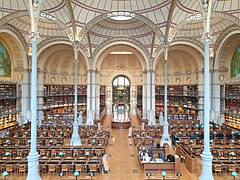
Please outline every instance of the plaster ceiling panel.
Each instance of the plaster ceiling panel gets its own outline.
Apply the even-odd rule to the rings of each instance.
[[[22,10],[26,10],[28,6],[28,5],[25,0],[1,0],[0,3],[0,18],[1,18],[11,13],[12,13]]]
[[[202,19],[198,19],[200,20],[192,20],[187,23],[180,29],[178,31],[175,37],[188,37],[195,38],[201,41],[203,39],[201,39],[204,32]],[[211,27],[210,32],[212,35],[211,40],[211,44],[214,44],[221,33],[228,27],[232,26],[234,24],[226,19],[214,16],[211,19]]]
[[[66,4],[66,0],[49,0],[45,1],[41,1],[44,3],[42,3],[41,10],[45,12],[50,14],[62,22],[66,24],[70,22],[71,20],[70,14],[69,13],[68,8]]]
[[[220,11],[218,12],[228,13],[233,15],[239,18],[240,18],[240,1],[238,0],[215,0],[214,3],[214,11]]]

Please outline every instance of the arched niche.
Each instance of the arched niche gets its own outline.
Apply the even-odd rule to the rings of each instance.
[[[201,53],[199,50],[187,44],[176,44],[171,46],[170,45],[168,52],[168,79],[170,84],[186,84],[193,83],[197,84],[198,71],[200,71],[203,67],[203,57]],[[164,56],[164,52],[161,53],[161,54],[155,62],[154,67],[156,71],[156,84],[163,84],[164,82],[164,63],[165,61]]]
[[[222,81],[228,81],[235,80],[239,80],[240,78],[231,78],[231,67],[232,59],[237,48],[240,44],[240,30],[239,30],[229,33],[222,41],[222,43],[220,43],[219,47],[217,50],[215,59],[216,59],[215,67],[218,71],[219,80]]]
[[[24,76],[24,69],[28,69],[27,53],[26,53],[23,45],[21,41],[15,33],[7,29],[1,29],[0,32],[0,41],[2,44],[6,49],[8,54],[9,54],[10,60],[11,72],[11,76],[5,77],[0,77],[0,80],[7,80],[20,82],[23,80]]]
[[[65,43],[55,43],[50,46],[48,46],[40,51],[38,58],[39,62],[39,67],[44,73],[45,79],[44,77],[45,84],[73,84],[74,82],[74,53],[73,48],[71,44]],[[79,52],[78,61],[79,59],[78,68],[79,84],[86,84],[87,82],[87,68],[86,61],[82,54],[80,53]]]

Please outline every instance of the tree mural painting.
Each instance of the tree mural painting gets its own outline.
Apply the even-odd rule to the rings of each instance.
[[[10,57],[7,50],[4,45],[0,42],[0,77],[11,77],[11,62]]]
[[[236,49],[233,56],[231,64],[231,77],[240,77],[240,44]]]

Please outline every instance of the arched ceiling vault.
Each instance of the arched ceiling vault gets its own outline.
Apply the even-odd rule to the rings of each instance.
[[[79,35],[83,32],[81,47],[86,54],[91,57],[95,49],[108,38],[124,37],[134,39],[144,45],[151,56],[155,57],[161,50],[163,39],[174,38],[173,41],[177,39],[188,40],[194,42],[202,42],[203,25],[201,17],[197,15],[200,13],[200,6],[199,1],[193,0],[103,0],[45,0],[42,1],[41,12],[42,14],[39,23],[39,32],[40,36],[39,43],[53,37],[66,37],[71,39],[75,35]],[[214,48],[216,43],[221,44],[217,41],[227,28],[236,25],[239,29],[240,7],[240,1],[236,0],[213,0],[213,15],[211,19],[211,32],[212,36],[211,45]],[[26,42],[30,43],[29,39],[30,25],[30,20],[28,12],[28,0],[2,0],[0,3],[0,27],[7,23],[18,30],[25,37]],[[110,18],[109,13],[116,12],[124,12],[134,13],[134,18],[124,21],[118,21]],[[104,18],[106,14],[109,18]]]

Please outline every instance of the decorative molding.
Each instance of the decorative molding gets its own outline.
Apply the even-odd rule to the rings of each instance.
[[[28,53],[29,49],[28,43],[26,41],[24,37],[20,31],[18,31],[20,30],[11,25],[6,23],[7,24],[2,24],[4,25],[0,26],[1,29],[7,29],[15,33],[20,40],[23,46],[26,53]]]
[[[151,58],[151,54],[150,53],[141,42],[137,41],[136,39],[132,39],[127,37],[119,36],[121,37],[110,38],[106,40],[99,44],[97,48],[95,49],[93,53],[93,57],[96,57],[97,53],[105,46],[108,44],[119,41],[123,41],[132,43],[136,45],[142,49],[148,57],[149,59]]]
[[[120,12],[130,14],[128,15],[144,23],[150,27],[152,28],[152,29],[156,34],[162,43],[163,45],[164,39],[164,35],[161,31],[151,20],[146,17],[139,14],[129,12],[127,11],[116,11],[112,12],[108,12],[98,16],[93,19],[86,25],[84,27],[80,32],[78,35],[80,42],[85,37],[87,32],[95,25],[104,20],[109,18],[109,14]],[[134,16],[132,15],[134,14]]]
[[[37,47],[39,48],[37,49],[40,49],[47,44],[50,43],[58,41],[62,41],[71,42],[68,37],[64,36],[56,36],[49,38],[45,39],[38,43]]]
[[[234,31],[240,30],[239,29],[240,27],[236,25],[231,25],[233,26],[230,26],[223,31],[219,36],[215,43],[215,49],[216,51],[219,47],[221,43],[228,35],[229,34]]]
[[[175,37],[171,43],[179,41],[183,41],[188,42],[195,44],[201,48],[203,51],[204,49],[204,44],[200,41],[195,38],[187,37],[176,37],[176,39]]]

